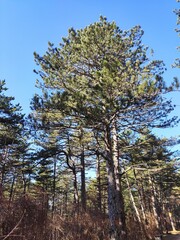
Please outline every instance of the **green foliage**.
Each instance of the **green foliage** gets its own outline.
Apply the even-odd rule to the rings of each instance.
[[[78,30],[70,29],[68,37],[63,39],[63,43],[57,48],[50,44],[47,53],[42,57],[35,53],[35,59],[37,63],[42,68],[38,72],[43,80],[39,85],[42,90],[48,94],[48,98],[43,97],[44,110],[46,109],[57,110],[62,114],[71,116],[75,115],[84,120],[86,125],[91,126],[98,124],[103,125],[111,122],[115,115],[120,120],[120,127],[127,125],[135,125],[144,124],[155,127],[170,126],[175,120],[166,121],[168,113],[173,110],[173,106],[170,101],[164,99],[163,94],[173,90],[175,86],[166,87],[162,77],[164,70],[164,65],[162,61],[149,61],[147,54],[147,48],[141,42],[143,32],[139,25],[128,31],[121,31],[114,22],[110,23],[105,18],[101,17],[99,21],[83,29]],[[131,115],[134,120],[128,120]]]
[[[178,34],[179,37],[180,35],[180,31],[179,27],[180,23],[180,9],[175,9],[174,12],[176,14],[177,18],[177,23],[178,29],[177,27],[176,31]],[[173,66],[176,67],[178,67],[179,69],[180,65],[180,59],[178,58],[174,60],[176,61],[175,62]],[[179,50],[180,47],[178,45],[177,49]],[[178,0],[177,0],[178,4],[180,1]]]
[[[5,146],[17,143],[17,139],[16,136],[20,135],[21,130],[23,127],[23,115],[20,113],[21,109],[20,105],[15,105],[11,102],[15,99],[13,97],[9,97],[4,95],[4,91],[8,90],[7,89],[5,86],[5,81],[0,81],[0,144],[1,146]]]
[[[9,195],[9,199],[11,200],[14,190],[16,184],[16,193],[22,190],[22,179],[25,180],[25,171],[29,168],[30,164],[27,164],[27,158],[26,154],[27,150],[29,144],[28,144],[26,132],[24,127],[25,125],[24,115],[21,112],[21,108],[19,104],[13,104],[14,97],[10,97],[6,96],[4,92],[8,89],[5,86],[5,81],[0,81],[0,173],[1,171],[0,180],[0,184],[2,188],[2,194]]]

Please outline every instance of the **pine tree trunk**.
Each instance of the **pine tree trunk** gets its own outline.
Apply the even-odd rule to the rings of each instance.
[[[86,191],[85,176],[85,164],[84,153],[84,149],[81,154],[81,205],[83,210],[85,211],[86,209]]]
[[[129,193],[130,199],[136,215],[136,217],[141,227],[142,223],[139,211],[137,207],[136,206],[136,205],[133,194],[132,193],[131,189],[127,175],[126,173],[126,181]]]
[[[124,201],[122,193],[121,181],[120,172],[119,158],[118,143],[116,127],[115,121],[112,122],[111,135],[111,148],[112,158],[114,165],[114,172],[116,188],[116,198],[119,215],[121,216],[122,232],[123,235],[125,235],[126,231],[125,215],[124,206]]]
[[[3,198],[4,190],[3,188],[5,175],[5,164],[2,164],[1,170],[0,173],[0,200],[4,199]]]
[[[52,218],[54,216],[55,208],[55,204],[56,190],[56,169],[57,161],[55,157],[54,160],[53,165],[54,163],[53,170],[53,187],[52,202]]]
[[[149,173],[149,183],[151,191],[151,201],[153,213],[154,214],[155,222],[157,229],[161,235],[162,231],[162,227],[161,225],[160,216],[158,214],[157,210],[157,206],[156,201],[158,200],[154,197],[157,196],[156,191],[155,193],[155,188],[151,178],[151,176]]]
[[[144,239],[151,239],[151,238],[146,231],[146,229],[142,220],[141,221],[141,217],[138,209],[136,205],[134,197],[132,193],[130,185],[127,174],[126,175],[126,180],[129,193],[131,202],[135,212],[136,218],[138,221],[141,231],[143,235]]]
[[[9,199],[9,203],[12,201],[13,197],[14,188],[15,182],[15,178],[16,180],[15,174],[12,179],[12,181],[10,190]]]
[[[136,186],[138,193],[138,197],[141,210],[142,214],[142,217],[144,221],[144,223],[147,223],[147,220],[145,212],[145,205],[143,200],[143,196],[142,196],[140,188],[137,180],[136,173],[135,169],[133,170],[135,181]]]
[[[3,165],[0,172],[0,203],[2,201],[3,197],[3,188],[4,174],[4,167],[3,166],[5,165]]]
[[[98,208],[101,212],[102,210],[102,196],[101,181],[101,170],[100,161],[100,157],[97,153],[96,171],[97,187],[97,202]]]
[[[113,240],[119,240],[119,239],[123,240],[127,239],[126,236],[125,216],[124,209],[123,199],[121,189],[120,174],[118,157],[117,144],[117,135],[116,131],[115,122],[113,122],[110,129],[107,126],[107,135],[106,133],[107,139],[107,161],[108,185],[108,208],[109,212],[110,228],[110,239]]]
[[[169,211],[168,213],[171,225],[172,229],[172,231],[176,231],[175,225],[172,217],[172,213]]]
[[[73,168],[74,182],[74,203],[76,207],[79,207],[79,199],[78,188],[77,177],[76,168],[74,164]]]

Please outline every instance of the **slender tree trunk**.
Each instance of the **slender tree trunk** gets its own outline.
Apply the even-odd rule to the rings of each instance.
[[[63,215],[64,213],[65,215],[68,214],[68,193],[66,190],[64,193],[63,203],[62,212],[62,217]]]
[[[73,173],[74,181],[73,186],[74,184],[74,198],[75,210],[78,209],[79,211],[79,201],[78,186],[77,177],[76,168],[74,164],[73,165],[72,171]]]
[[[55,208],[55,204],[56,190],[56,166],[57,162],[55,157],[54,159],[53,174],[53,188],[52,203],[52,218],[54,216]]]
[[[10,190],[9,199],[9,203],[12,201],[14,189],[15,180],[16,178],[14,174],[13,177]]]
[[[0,199],[2,200],[3,199],[4,189],[3,188],[5,176],[5,164],[2,164],[2,167],[0,173]]]
[[[162,231],[162,227],[161,224],[160,217],[157,211],[157,202],[156,204],[157,199],[156,198],[157,194],[156,194],[154,185],[152,181],[151,175],[149,173],[148,180],[149,178],[149,183],[151,191],[151,200],[152,208],[155,220],[155,223],[158,230],[161,235]]]
[[[65,151],[64,153],[66,156],[66,161],[68,166],[71,170],[73,174],[73,178],[74,194],[74,202],[75,208],[74,210],[76,211],[77,207],[79,212],[79,201],[78,186],[77,177],[76,166],[74,162],[75,161],[72,161],[71,165],[69,161],[71,158],[71,154],[70,154],[71,152],[69,148],[69,153],[68,155]]]
[[[128,189],[130,197],[131,202],[135,212],[136,218],[137,219],[142,233],[145,239],[151,239],[150,237],[146,231],[143,221],[142,222],[141,217],[138,209],[136,205],[134,197],[132,193],[129,181],[127,174],[125,176]]]
[[[26,193],[27,181],[27,179],[25,177],[25,175],[22,170],[22,174],[23,186],[23,195],[27,194]]]
[[[145,206],[144,208],[145,204],[144,203],[142,194],[140,189],[139,184],[137,180],[136,173],[135,169],[133,170],[135,181],[136,186],[138,193],[138,197],[139,201],[142,214],[142,217],[144,221],[144,223],[147,223],[147,220],[145,212]]]
[[[137,207],[136,206],[133,194],[132,193],[130,185],[127,174],[126,174],[125,178],[126,176],[126,181],[129,193],[130,199],[136,215],[136,217],[141,227],[142,223],[139,211]]]
[[[85,212],[86,210],[86,191],[85,176],[85,163],[84,152],[84,148],[81,154],[81,202],[82,208]]]
[[[168,213],[171,225],[172,229],[172,231],[176,231],[175,225],[172,217],[172,213],[169,211]]]
[[[5,168],[5,164],[3,164],[0,172],[0,200],[4,199],[3,198],[3,186],[4,178]]]
[[[98,204],[97,202],[98,208],[101,212],[102,210],[102,196],[101,181],[101,170],[100,157],[98,153],[97,155],[96,170],[97,187],[97,200]]]
[[[0,181],[0,203],[1,203],[3,198],[3,194],[2,183]]]

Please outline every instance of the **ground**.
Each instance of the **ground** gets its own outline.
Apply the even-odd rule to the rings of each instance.
[[[170,232],[172,233],[168,235],[164,237],[163,236],[163,240],[180,240],[180,231],[175,231],[177,232]]]

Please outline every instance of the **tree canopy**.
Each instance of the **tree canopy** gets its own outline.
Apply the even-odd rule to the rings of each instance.
[[[158,60],[150,60],[148,56],[148,48],[142,44],[143,31],[139,25],[127,31],[123,31],[117,26],[115,22],[108,22],[105,17],[100,17],[100,21],[92,24],[83,29],[77,30],[71,28],[67,37],[56,48],[51,42],[45,55],[41,56],[35,53],[35,59],[40,68],[37,72],[41,77],[42,80],[38,82],[39,86],[42,90],[42,96],[36,95],[32,103],[34,108],[40,117],[44,120],[44,116],[50,127],[57,125],[59,115],[59,128],[63,128],[66,124],[66,121],[71,122],[71,134],[78,121],[81,123],[82,128],[91,130],[94,133],[98,131],[98,140],[95,151],[102,156],[107,166],[108,190],[108,204],[111,229],[111,239],[126,239],[123,200],[121,189],[121,180],[120,175],[122,171],[121,156],[122,154],[118,144],[120,135],[128,129],[138,134],[142,133],[144,128],[152,128],[156,127],[160,128],[172,126],[178,122],[177,116],[168,119],[168,115],[174,108],[173,103],[165,98],[165,94],[175,90],[176,82],[170,86],[166,86],[163,76],[165,70],[164,63]]]

